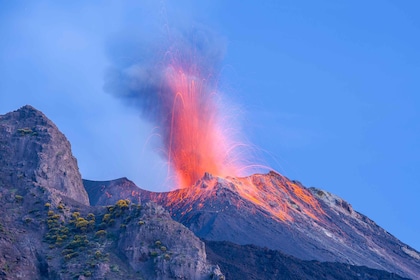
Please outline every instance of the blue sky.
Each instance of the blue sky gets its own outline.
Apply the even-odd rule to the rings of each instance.
[[[420,5],[417,1],[350,1],[346,3],[334,1],[268,1],[257,4],[247,1],[178,1],[174,4],[151,1],[74,1],[67,3],[52,1],[23,2],[2,1],[0,13],[0,114],[6,113],[27,104],[34,105],[54,121],[70,140],[84,178],[102,180],[126,176],[144,189],[165,190],[166,163],[157,155],[149,137],[154,127],[142,121],[137,111],[104,91],[104,76],[112,63],[113,45],[148,41],[163,35],[166,27],[183,29],[197,25],[204,25],[220,36],[220,47],[225,53],[220,74],[220,91],[242,111],[240,118],[244,136],[261,149],[264,160],[277,171],[308,186],[313,186],[335,193],[351,203],[356,210],[368,216],[401,240],[420,250],[419,188],[420,144],[420,53],[420,20],[418,16]]]

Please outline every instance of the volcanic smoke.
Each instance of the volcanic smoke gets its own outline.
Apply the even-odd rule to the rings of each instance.
[[[167,159],[171,172],[176,177],[177,187],[184,187],[191,186],[207,172],[219,176],[237,176],[240,168],[236,148],[241,145],[236,145],[229,137],[231,129],[227,128],[226,116],[223,116],[219,107],[221,100],[217,90],[217,64],[221,57],[221,53],[215,45],[213,38],[201,32],[195,31],[179,38],[159,55],[154,54],[142,57],[121,70],[114,70],[108,81],[108,87],[113,93],[139,108],[145,118],[155,125],[162,142],[162,155]]]

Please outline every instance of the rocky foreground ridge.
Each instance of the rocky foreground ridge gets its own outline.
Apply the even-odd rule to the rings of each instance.
[[[264,175],[258,174],[245,178],[218,178],[207,174],[191,188],[164,193],[155,193],[140,189],[125,178],[103,182],[82,180],[68,141],[51,121],[31,106],[25,106],[16,111],[0,116],[0,202],[2,206],[0,218],[0,279],[396,279],[417,278],[420,273],[420,253],[392,236],[369,219],[356,211],[345,201],[325,191],[307,188],[274,172]]]
[[[204,243],[183,225],[171,219],[167,211],[153,202],[141,205],[127,200],[119,200],[111,205],[91,207],[75,159],[72,155],[69,142],[50,120],[31,106],[25,106],[16,111],[0,116],[0,201],[1,205],[0,226],[0,279],[224,279],[223,275],[218,267],[207,260]]]

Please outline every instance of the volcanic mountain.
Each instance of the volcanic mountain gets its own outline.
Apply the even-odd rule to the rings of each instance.
[[[255,174],[245,178],[219,177],[207,173],[192,186],[168,192],[158,193],[141,189],[126,178],[109,181],[82,180],[68,140],[46,116],[31,106],[25,106],[16,111],[0,116],[0,201],[2,205],[0,219],[0,279],[407,279],[418,279],[420,274],[420,253],[385,231],[368,218],[357,212],[344,200],[326,191],[306,187],[273,171],[266,174]]]
[[[314,260],[324,262],[333,262],[368,267],[391,272],[403,276],[415,279],[420,275],[420,253],[403,243],[362,214],[354,210],[348,202],[326,191],[313,188],[306,188],[296,181],[292,181],[274,171],[267,174],[257,174],[243,178],[221,178],[206,174],[197,183],[190,187],[169,192],[155,193],[140,189],[130,181],[124,178],[113,181],[103,182],[83,181],[92,203],[107,205],[121,198],[126,198],[143,203],[149,201],[153,201],[164,206],[175,220],[185,225],[199,237],[206,241],[227,241],[233,244],[243,245],[250,244],[279,251],[302,260]],[[217,245],[208,242],[209,247]],[[227,250],[220,250],[222,255]]]

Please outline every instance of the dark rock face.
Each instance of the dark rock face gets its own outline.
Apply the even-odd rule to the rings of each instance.
[[[149,279],[219,279],[223,276],[218,267],[210,264],[207,260],[204,243],[200,240],[189,230],[185,227],[171,219],[167,211],[160,206],[147,204],[139,220],[134,223],[127,225],[126,231],[120,233],[117,246],[122,253],[126,256],[131,268],[137,271],[141,271],[144,278]]]
[[[406,279],[395,274],[380,270],[372,269],[365,266],[355,266],[341,263],[337,263],[313,261],[304,261],[291,256],[286,255],[279,251],[258,247],[254,245],[239,245],[227,242],[205,241],[209,259],[218,264],[224,272],[227,279],[248,279],[257,280],[282,279],[301,280],[299,279],[312,280],[336,279],[345,280],[376,280],[399,279]]]
[[[0,116],[0,201],[1,208],[0,223],[0,279],[10,280],[19,279],[166,279],[223,279],[223,275],[218,267],[207,261],[204,243],[185,227],[172,219],[166,210],[152,202],[139,205],[134,196],[129,200],[114,199],[107,207],[89,206],[89,200],[81,179],[75,158],[71,154],[70,145],[62,133],[40,112],[29,106],[25,106],[17,111]],[[125,192],[118,192],[121,197]]]
[[[124,180],[101,184],[102,188],[90,188],[89,194],[91,198],[96,195],[102,197],[96,200],[102,203],[110,199],[115,200],[122,194],[126,197],[132,196],[141,201],[152,200],[166,207],[174,219],[185,225],[201,238],[208,241],[228,241],[241,245],[251,244],[280,251],[303,260],[315,260],[323,262],[337,262],[383,270],[414,279],[420,274],[420,253],[397,239],[365,216],[353,210],[350,204],[340,198],[322,190],[305,188],[297,182],[293,182],[274,172],[264,175],[257,174],[246,178],[216,178],[208,174],[192,187],[165,193],[154,193],[139,189],[135,190],[135,185]],[[292,219],[283,221],[273,215],[267,207],[263,208],[256,202],[246,199],[241,194],[238,187],[245,182],[257,185],[262,197],[270,202],[272,186],[277,186],[277,193],[284,201],[280,208],[277,203],[268,203],[274,210],[278,208],[286,213]],[[322,211],[311,213],[305,212],[305,201],[301,201],[293,193],[304,194],[303,198],[310,202],[316,201]],[[120,189],[118,183],[123,183]]]
[[[83,186],[82,180],[78,168],[76,159],[72,156],[70,144],[66,138],[50,120],[40,112],[30,106],[24,106],[18,110],[7,114],[0,117],[0,167],[0,186],[11,187],[25,186],[31,184],[49,189],[53,196],[57,194],[68,197],[89,206],[88,196]]]

